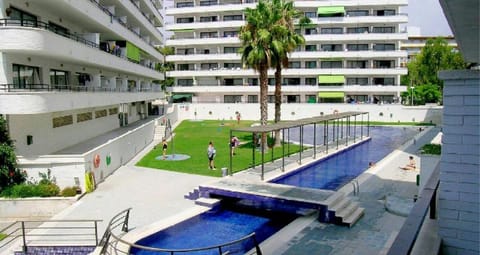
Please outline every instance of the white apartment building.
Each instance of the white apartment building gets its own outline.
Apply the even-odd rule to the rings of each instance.
[[[163,18],[158,10],[162,8],[162,2],[158,0],[12,0],[0,0],[0,112],[7,121],[11,138],[15,141],[16,152],[19,158],[38,159],[43,155],[54,154],[62,150],[122,127],[127,127],[147,118],[156,112],[151,101],[165,97],[157,81],[164,79],[163,73],[156,69],[163,60],[163,56],[154,47],[162,44],[163,38],[157,27],[163,26]],[[45,167],[54,167],[51,159]],[[153,139],[153,133],[149,134],[149,140]],[[111,148],[112,158],[116,152]]]
[[[407,58],[407,52],[399,47],[402,40],[407,40],[408,34],[399,28],[408,21],[407,15],[400,12],[400,7],[408,5],[408,0],[331,0],[327,1],[294,1],[295,6],[311,19],[313,25],[297,30],[306,38],[306,44],[301,46],[290,55],[290,67],[283,70],[283,103],[312,103],[335,102],[371,102],[398,103],[401,92],[407,89],[400,85],[400,76],[407,74],[407,69],[400,64]],[[175,78],[175,84],[171,89],[173,101],[232,103],[230,102],[255,103],[259,102],[259,87],[258,74],[251,69],[244,68],[241,63],[241,56],[236,53],[241,44],[238,35],[240,27],[245,24],[244,9],[256,7],[256,0],[175,0],[173,7],[166,8],[166,16],[173,16],[173,22],[166,24],[166,29],[174,34],[165,44],[175,48],[175,54],[166,57],[167,61],[175,64],[175,70],[168,72],[166,76]],[[274,73],[273,68],[269,73],[269,84],[274,85]],[[269,87],[269,101],[273,102],[274,86]]]

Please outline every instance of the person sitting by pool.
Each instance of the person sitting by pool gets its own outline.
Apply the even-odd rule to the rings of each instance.
[[[409,161],[407,165],[403,167],[400,167],[400,169],[407,170],[416,170],[416,163],[413,156],[409,156]]]

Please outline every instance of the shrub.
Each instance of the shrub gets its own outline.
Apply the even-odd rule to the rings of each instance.
[[[60,189],[57,184],[51,183],[49,184],[39,184],[36,186],[37,194],[36,196],[43,197],[49,197],[56,196],[60,194]]]
[[[77,193],[77,189],[79,188],[75,187],[66,187],[60,192],[61,196],[66,197],[71,197],[76,195]]]
[[[441,155],[441,145],[437,144],[426,144],[421,148],[422,154],[440,155]]]
[[[60,192],[59,187],[55,184],[19,184],[6,188],[1,194],[1,196],[6,197],[16,198],[35,197],[46,197],[57,196]]]

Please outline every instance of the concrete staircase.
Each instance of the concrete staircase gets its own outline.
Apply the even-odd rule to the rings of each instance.
[[[329,213],[330,222],[340,225],[346,225],[352,227],[363,215],[365,209],[360,207],[358,203],[353,201],[348,197],[347,197],[341,192],[337,192],[333,195],[327,199],[328,215]]]

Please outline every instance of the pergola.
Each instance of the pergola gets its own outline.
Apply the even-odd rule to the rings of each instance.
[[[285,141],[285,129],[290,140],[290,129],[300,127],[299,138],[300,144],[299,159],[298,161],[301,165],[303,146],[303,131],[305,125],[314,125],[313,142],[313,157],[315,160],[317,147],[316,140],[317,133],[316,130],[316,125],[320,123],[320,124],[324,125],[323,132],[323,144],[326,148],[326,153],[328,153],[329,144],[328,142],[330,135],[333,139],[333,143],[336,144],[337,149],[342,139],[347,147],[353,131],[353,143],[356,143],[356,128],[350,128],[356,126],[357,122],[357,116],[361,117],[360,121],[364,123],[364,116],[367,115],[366,136],[369,136],[369,112],[361,112],[352,111],[348,112],[345,112],[308,118],[299,119],[294,121],[285,121],[267,125],[235,128],[230,130],[230,137],[232,137],[234,132],[245,132],[252,133],[252,165],[255,169],[255,151],[256,147],[255,140],[256,134],[268,133],[278,131],[282,131],[282,141]],[[265,146],[264,142],[260,144],[261,156],[261,180],[264,180]],[[282,143],[282,163],[281,168],[283,172],[285,169],[285,144],[287,144],[288,155],[289,153],[289,142],[285,143]],[[230,159],[229,174],[233,175],[233,160],[231,150],[230,152]],[[363,125],[360,129],[360,137],[363,137]],[[332,127],[331,135],[328,131],[329,123]],[[271,161],[273,161],[273,146],[271,152],[272,157]]]

